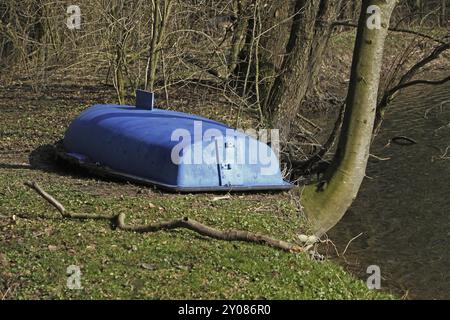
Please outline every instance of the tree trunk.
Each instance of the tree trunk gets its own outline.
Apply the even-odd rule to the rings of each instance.
[[[282,65],[286,52],[294,19],[292,18],[295,14],[295,1],[289,0],[272,1],[267,7],[262,7],[262,24],[265,28],[260,31],[265,33],[261,35],[260,43],[259,58],[259,84],[261,104],[264,108],[271,89],[277,76],[282,72]]]
[[[422,19],[424,15],[424,4],[423,0],[416,0],[416,7],[419,13],[420,20],[421,19]]]
[[[317,76],[331,30],[330,22],[336,18],[341,0],[283,0],[271,2],[266,5],[259,0],[252,0],[252,4],[259,7],[260,18],[253,15],[248,22],[247,35],[244,47],[239,56],[239,63],[235,69],[234,73],[243,95],[255,96],[265,121],[270,125],[281,130],[282,141],[286,141],[290,131],[290,126],[295,117],[308,90]]]
[[[441,27],[445,27],[447,24],[447,1],[449,0],[441,0],[441,6],[440,25]]]
[[[235,70],[238,65],[239,61],[239,55],[245,44],[245,36],[249,18],[246,9],[248,4],[247,0],[233,0],[234,10],[237,20],[235,26],[232,39],[231,44],[230,62],[228,66],[228,72],[227,77],[229,77]]]
[[[384,45],[392,12],[397,2],[396,0],[363,0],[359,22],[351,72],[351,79],[347,96],[344,120],[336,153],[330,166],[325,173],[324,177],[318,185],[306,186],[302,194],[302,202],[305,213],[311,222],[313,232],[317,235],[323,234],[335,225],[342,217],[351,205],[357,194],[364,177],[368,159],[377,102],[377,98]],[[373,14],[367,14],[368,8],[373,5],[378,6],[381,19],[381,28],[369,29],[367,22]]]
[[[289,40],[287,46],[286,54],[283,61],[281,69],[281,73],[277,76],[268,96],[264,109],[271,125],[280,130],[280,136],[281,142],[287,141],[291,130],[291,124],[295,119],[304,98],[315,77],[317,77],[325,50],[327,46],[330,33],[330,21],[336,17],[336,12],[338,8],[335,7],[337,0],[297,0],[295,12],[299,12],[294,19]]]
[[[289,39],[289,35],[292,27],[293,16],[295,15],[295,2],[291,0],[280,0],[271,2],[268,6],[262,8],[262,24],[264,27],[263,34],[260,41],[261,49],[261,61],[270,64],[276,72],[281,68],[284,55],[286,51],[286,47]]]
[[[294,10],[293,0],[283,0],[275,1],[263,4],[261,0],[246,1],[246,8],[243,10],[246,17],[245,39],[238,56],[238,62],[234,67],[233,72],[236,80],[243,94],[256,91],[256,78],[259,78],[260,99],[265,101],[267,96],[276,76],[280,71],[289,38]],[[256,5],[259,10],[254,10]],[[254,48],[258,44],[259,48]]]
[[[155,84],[157,77],[157,71],[158,65],[160,61],[161,53],[167,26],[172,9],[173,1],[169,0],[161,1],[163,0],[156,0],[152,1],[153,17],[152,34],[152,38],[150,46],[149,59],[148,57],[145,84],[145,89],[153,92]]]

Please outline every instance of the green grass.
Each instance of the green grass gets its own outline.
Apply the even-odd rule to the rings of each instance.
[[[102,97],[86,97],[83,103],[71,101],[70,96],[51,99],[34,95],[23,88],[15,88],[0,94],[0,110],[2,118],[0,132],[0,215],[9,217],[0,219],[0,298],[13,299],[90,299],[94,298],[171,299],[385,299],[393,297],[386,293],[368,290],[364,283],[345,272],[343,268],[330,261],[320,262],[312,260],[305,254],[290,254],[268,247],[246,243],[218,241],[203,237],[187,230],[139,234],[115,230],[105,221],[77,221],[62,219],[54,209],[35,193],[22,184],[27,180],[34,180],[72,211],[109,214],[126,213],[129,223],[148,223],[186,216],[220,229],[235,228],[264,233],[288,241],[295,241],[298,232],[307,232],[305,221],[300,214],[296,192],[252,194],[233,194],[228,200],[212,201],[214,194],[172,194],[146,187],[97,179],[54,163],[43,146],[59,140],[71,119],[93,101],[101,101]],[[81,290],[68,290],[66,270],[71,264],[81,267]],[[28,96],[12,105],[13,98]],[[31,166],[27,165],[31,152]]]

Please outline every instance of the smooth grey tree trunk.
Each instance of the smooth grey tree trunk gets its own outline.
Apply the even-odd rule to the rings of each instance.
[[[397,2],[396,0],[363,0],[358,26],[357,36],[354,50],[350,81],[343,124],[336,153],[331,165],[325,173],[324,178],[318,185],[311,185],[304,188],[302,194],[302,203],[304,211],[310,220],[313,232],[317,235],[322,235],[339,222],[356,197],[365,175],[376,111],[377,98],[385,39],[387,35],[391,14]],[[379,8],[381,23],[381,29],[369,29],[367,22],[374,17],[367,9],[372,6],[377,6],[371,8]]]

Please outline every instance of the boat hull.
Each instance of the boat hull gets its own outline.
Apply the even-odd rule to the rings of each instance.
[[[285,190],[292,188],[291,184],[283,180],[276,155],[267,145],[251,137],[212,120],[184,113],[157,109],[147,110],[130,106],[114,105],[96,105],[86,110],[71,123],[58,150],[59,156],[78,165],[110,176],[146,184],[155,185],[167,189],[186,192],[211,191]],[[260,153],[264,161],[256,159]]]

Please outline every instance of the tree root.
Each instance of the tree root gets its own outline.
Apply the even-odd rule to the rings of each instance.
[[[304,252],[305,250],[302,246],[269,237],[265,235],[239,230],[228,230],[224,231],[213,228],[196,221],[187,217],[175,220],[145,225],[132,226],[125,223],[125,214],[121,213],[117,215],[93,214],[76,213],[67,211],[63,205],[52,196],[45,191],[34,181],[27,181],[24,184],[36,192],[57,209],[63,218],[84,220],[89,219],[108,220],[119,229],[126,231],[142,233],[150,233],[165,230],[169,230],[181,228],[188,229],[204,236],[219,240],[230,241],[239,241],[266,245],[287,252]]]

